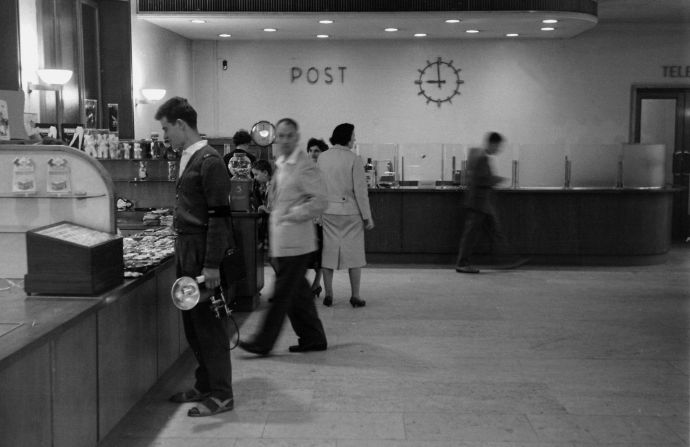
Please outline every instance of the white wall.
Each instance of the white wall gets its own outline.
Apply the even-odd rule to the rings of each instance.
[[[565,144],[618,143],[628,141],[631,85],[637,83],[690,84],[690,78],[663,78],[661,65],[690,65],[690,32],[679,27],[630,25],[601,26],[575,39],[561,40],[287,41],[281,42],[193,41],[194,83],[194,105],[200,113],[200,130],[212,136],[230,136],[240,127],[248,128],[256,121],[266,119],[274,122],[284,116],[292,116],[301,123],[303,139],[313,136],[328,138],[334,126],[342,121],[355,123],[358,141],[374,143],[480,143],[486,131],[495,130],[505,134],[511,143]],[[427,61],[440,57],[453,60],[465,83],[451,105],[426,104],[414,83]],[[291,83],[291,66],[308,67],[346,66],[345,82],[309,84],[304,79]],[[229,69],[222,72],[220,63],[228,59]]]
[[[144,88],[163,88],[168,91],[162,101],[152,104],[140,104],[135,106],[134,115],[135,139],[148,138],[152,131],[161,132],[159,123],[153,118],[158,107],[163,102],[173,96],[180,96],[188,98],[193,102],[193,91],[194,77],[192,65],[192,42],[174,33],[136,18],[136,2],[131,2],[132,6],[132,71],[133,93],[135,100],[142,98],[140,90]]]

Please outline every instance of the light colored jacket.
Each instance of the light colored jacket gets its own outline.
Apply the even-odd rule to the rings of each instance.
[[[271,189],[269,193],[271,210],[269,231],[271,256],[276,257],[296,256],[316,251],[318,247],[315,228],[312,219],[321,214],[326,207],[326,187],[320,171],[305,152],[295,149],[295,153],[284,161],[279,159],[271,184]]]
[[[348,215],[361,215],[362,219],[371,220],[371,213],[368,195],[368,190],[362,160],[347,147],[336,145],[319,156],[318,163],[326,183],[328,205],[323,214]]]

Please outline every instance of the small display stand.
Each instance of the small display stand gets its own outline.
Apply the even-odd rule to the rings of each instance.
[[[30,294],[35,293],[49,295],[96,295],[123,282],[123,244],[122,237],[68,222],[61,222],[32,230],[26,232],[28,272],[25,278],[25,291]]]

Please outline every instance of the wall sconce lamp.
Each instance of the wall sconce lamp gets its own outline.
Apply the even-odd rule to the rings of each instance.
[[[56,99],[55,107],[56,111],[56,121],[58,133],[61,132],[62,117],[63,113],[62,94],[62,88],[71,78],[73,74],[72,70],[62,69],[38,69],[37,74],[42,83],[38,84],[30,82],[28,84],[28,93],[30,94],[35,90],[46,90],[55,91]]]
[[[142,99],[137,98],[135,101],[135,105],[144,104],[149,104],[154,103],[162,99],[166,93],[166,89],[161,89],[145,88],[140,90],[143,97]]]

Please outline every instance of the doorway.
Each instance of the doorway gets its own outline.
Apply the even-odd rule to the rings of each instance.
[[[632,118],[631,141],[637,143],[664,144],[666,148],[666,186],[681,188],[679,193],[674,194],[672,226],[672,237],[674,241],[685,240],[689,233],[689,202],[688,189],[690,185],[690,87],[647,87],[633,86],[632,97]]]

